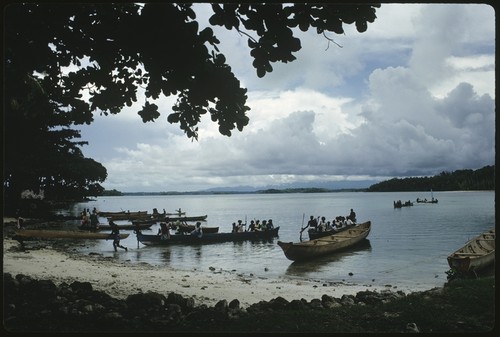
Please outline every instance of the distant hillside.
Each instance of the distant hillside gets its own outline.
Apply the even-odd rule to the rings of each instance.
[[[438,175],[431,177],[423,177],[395,178],[372,185],[368,188],[368,192],[389,192],[412,191],[430,191],[428,190],[441,191],[472,190],[495,190],[495,173],[494,166],[486,166],[477,170],[465,169],[467,170],[459,170],[452,172],[442,172]]]

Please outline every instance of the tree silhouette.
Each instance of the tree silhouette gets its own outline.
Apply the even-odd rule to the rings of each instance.
[[[154,101],[161,96],[175,96],[177,100],[170,111],[166,111],[169,123],[178,123],[188,138],[197,139],[199,122],[203,115],[209,114],[212,121],[218,123],[220,133],[229,137],[234,129],[241,131],[248,123],[247,89],[242,87],[219,48],[220,42],[210,27],[200,29],[192,4],[150,3],[107,3],[58,4],[14,3],[4,9],[4,80],[5,86],[6,158],[9,162],[3,188],[23,187],[41,186],[61,172],[49,172],[54,167],[34,154],[44,141],[35,137],[36,132],[40,138],[58,135],[48,146],[53,148],[39,153],[60,153],[62,157],[50,157],[51,161],[69,160],[61,153],[72,154],[71,160],[83,158],[76,148],[85,143],[71,141],[80,136],[78,131],[70,130],[71,125],[90,124],[96,114],[117,114],[125,107],[137,102],[139,87],[144,89],[145,101],[139,113],[143,122],[155,121],[161,114]],[[304,31],[314,28],[319,35],[328,32],[343,34],[343,24],[355,24],[358,31],[363,33],[376,18],[375,10],[380,4],[212,4],[213,15],[209,19],[210,24],[236,30],[246,37],[257,75],[261,77],[273,70],[272,64],[278,62],[292,62],[295,58],[294,53],[301,49],[301,42],[294,34],[294,28]],[[94,184],[106,174],[94,162],[91,166],[100,172],[88,184]],[[19,132],[31,132],[23,137],[23,152],[18,152],[16,146],[20,143]],[[35,170],[23,172],[25,165],[37,165],[43,172]],[[31,123],[37,124],[37,132],[25,127]],[[36,101],[31,98],[37,91],[41,95]],[[65,182],[70,173],[65,174],[59,181]]]

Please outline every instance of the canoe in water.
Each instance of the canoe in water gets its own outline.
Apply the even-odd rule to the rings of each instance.
[[[277,243],[282,249],[285,255],[289,260],[296,261],[308,260],[316,257],[334,253],[335,252],[351,247],[363,240],[368,236],[371,228],[371,222],[367,221],[354,227],[341,232],[337,234],[327,236],[312,240],[295,243],[278,241]]]
[[[22,241],[41,239],[63,238],[74,239],[112,239],[113,237],[108,233],[104,233],[85,231],[76,231],[42,230],[34,230],[26,229],[16,231],[13,237],[15,240]],[[120,233],[121,240],[127,238],[130,234],[124,234]]]

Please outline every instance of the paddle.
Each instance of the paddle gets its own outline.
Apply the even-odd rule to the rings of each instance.
[[[301,228],[300,235],[299,239],[300,237],[300,242],[302,242],[302,233],[304,230],[303,226],[305,217],[305,213],[303,213],[303,218]]]

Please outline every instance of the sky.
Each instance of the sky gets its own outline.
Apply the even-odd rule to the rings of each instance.
[[[112,116],[95,116],[95,123],[81,128],[82,140],[90,142],[82,148],[85,156],[95,159],[106,167],[108,176],[102,187],[126,192],[198,191],[213,188],[242,186],[263,187],[306,182],[313,186],[322,182],[349,181],[380,181],[398,177],[432,176],[442,172],[463,169],[476,169],[495,163],[495,15],[492,6],[484,4],[383,4],[376,12],[377,18],[364,33],[358,33],[353,25],[344,25],[344,35],[328,34],[339,46],[312,31],[295,33],[303,45],[294,62],[273,64],[273,71],[262,78],[257,77],[247,45],[247,38],[224,28],[212,27],[220,42],[219,49],[225,56],[235,75],[247,89],[250,122],[241,132],[234,130],[232,137],[220,136],[217,125],[205,115],[200,125],[198,141],[191,141],[176,124],[167,123],[167,117],[176,98],[170,97],[156,101],[162,116],[153,123],[143,123],[137,112],[145,102],[140,97],[136,105]],[[211,9],[202,4],[196,4],[197,18],[201,25],[207,24]]]

